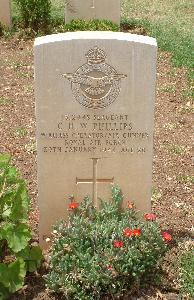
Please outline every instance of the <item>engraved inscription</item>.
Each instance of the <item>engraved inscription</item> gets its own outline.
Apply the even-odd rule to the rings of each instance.
[[[105,63],[106,57],[105,52],[97,47],[92,48],[94,49],[90,49],[86,55],[87,63],[78,68],[76,72],[72,74],[70,73],[62,74],[62,78],[63,77],[67,79],[71,82],[71,87],[74,98],[83,106],[87,108],[94,109],[101,109],[106,107],[115,101],[119,95],[121,87],[121,79],[126,77],[128,75],[118,74],[114,68],[109,65]]]
[[[129,115],[125,114],[106,114],[102,115],[94,114],[69,114],[65,115],[62,115],[56,124],[55,128],[50,131],[44,130],[46,131],[40,133],[41,137],[44,141],[43,153],[50,153],[58,154],[63,153],[91,153],[91,155],[109,154],[136,155],[142,155],[147,153],[147,147],[150,141],[150,134],[147,132],[136,128],[135,124],[130,119]]]

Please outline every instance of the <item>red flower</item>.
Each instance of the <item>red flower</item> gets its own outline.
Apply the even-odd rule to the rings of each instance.
[[[152,213],[147,213],[149,214],[145,214],[144,217],[146,220],[151,221],[155,221],[156,219],[156,215]]]
[[[141,229],[135,229],[133,230],[129,228],[125,228],[123,231],[124,236],[128,237],[137,236],[141,235]]]
[[[113,270],[113,266],[110,265],[108,266],[107,267],[108,270]]]
[[[134,229],[133,232],[134,236],[140,236],[141,234],[141,229]]]
[[[122,248],[124,246],[123,242],[118,240],[114,240],[114,248]]]
[[[129,201],[128,200],[127,205],[128,209],[132,209],[133,208],[133,204]]]
[[[72,209],[77,209],[78,207],[78,203],[74,202],[72,202],[69,204],[69,208]]]
[[[125,228],[123,231],[124,236],[129,237],[133,236],[134,234],[133,235],[133,230],[129,228]]]
[[[162,236],[164,240],[164,241],[168,242],[172,241],[172,237],[167,231],[163,231],[165,232],[162,232]]]

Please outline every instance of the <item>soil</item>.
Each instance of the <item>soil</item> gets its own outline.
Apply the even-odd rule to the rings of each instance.
[[[152,211],[157,215],[162,228],[169,230],[173,237],[171,249],[164,260],[163,267],[164,276],[162,284],[157,287],[150,285],[145,290],[141,289],[133,295],[128,295],[123,299],[167,299],[171,300],[179,298],[179,287],[177,279],[179,270],[174,267],[174,263],[178,258],[183,248],[192,243],[193,217],[194,208],[192,201],[192,184],[194,180],[192,176],[192,159],[191,154],[192,142],[191,137],[192,133],[191,98],[186,94],[189,94],[189,86],[186,69],[173,67],[170,61],[171,57],[170,53],[159,52],[158,59],[155,117],[155,125],[153,179]],[[0,134],[1,139],[0,152],[8,152],[13,154],[13,164],[18,167],[22,175],[27,180],[31,202],[32,210],[30,216],[30,223],[34,233],[34,241],[38,241],[37,230],[38,219],[37,200],[36,163],[35,130],[35,103],[33,85],[33,41],[14,38],[8,39],[1,38],[0,43]],[[59,296],[49,294],[46,290],[42,277],[45,273],[46,264],[36,273],[28,275],[24,288],[9,299],[32,299],[36,300],[55,299],[64,299]]]

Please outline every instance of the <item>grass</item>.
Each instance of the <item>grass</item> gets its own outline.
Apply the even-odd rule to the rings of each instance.
[[[123,25],[126,21],[132,28],[137,27],[143,27],[150,36],[156,37],[158,45],[161,49],[172,53],[172,61],[175,67],[180,67],[184,66],[188,68],[190,76],[192,76],[192,69],[194,65],[192,46],[192,36],[194,4],[193,0],[152,0],[122,0],[122,9]],[[54,21],[54,23],[64,23],[65,4],[66,0],[51,0],[52,4],[52,10],[51,14]],[[13,14],[14,18],[17,18],[18,12],[16,5],[14,4],[14,0],[12,0]]]
[[[165,128],[169,130],[173,130],[177,129],[177,124],[175,123],[167,123],[164,125],[164,129]]]
[[[25,137],[28,133],[27,129],[23,127],[19,127],[21,128],[17,128],[15,131],[15,135],[21,137]]]
[[[0,97],[0,105],[8,105],[12,103],[13,101],[14,100],[4,97]]]
[[[193,89],[190,88],[189,90],[189,88],[182,91],[182,97],[187,98],[185,99],[192,97],[194,97],[194,93]]]
[[[182,145],[171,144],[167,142],[168,143],[165,143],[161,146],[167,149],[170,153],[177,155],[181,155],[185,153],[186,151],[186,147]]]
[[[56,20],[60,20],[64,21],[65,9],[65,4],[66,0],[51,0],[52,6],[52,10],[51,14],[52,18]]]
[[[186,294],[189,298],[186,299],[194,299],[194,249],[192,249],[187,251],[182,255],[181,260],[180,274],[181,280],[182,290],[183,294]]]
[[[31,85],[28,85],[24,86],[24,91],[27,92],[33,92],[34,91],[34,87]]]
[[[57,23],[62,22],[64,21],[65,9],[65,4],[66,0],[51,0],[52,5],[52,9],[51,13],[52,19],[56,21]],[[14,0],[11,1],[12,5],[12,14],[15,21],[19,16],[19,12],[17,8],[17,6],[14,1]]]
[[[162,50],[172,52],[172,61],[175,66],[178,67],[184,66],[191,70],[194,65],[192,54],[192,33],[194,4],[193,0],[178,0],[172,1],[166,0],[160,1],[162,0],[123,0],[123,16],[127,18],[133,22],[137,26],[143,26],[147,30],[148,34],[152,36],[157,38],[158,45]]]
[[[194,176],[186,175],[179,175],[178,177],[177,175],[177,180],[182,183],[187,184],[191,184],[189,185],[194,184]]]
[[[17,70],[18,69],[22,68],[24,65],[20,62],[16,61],[18,62],[13,62],[12,65],[14,68],[15,69]]]
[[[153,202],[157,202],[161,199],[162,195],[161,193],[157,188],[153,187],[152,189],[152,193],[151,200]]]
[[[167,92],[172,93],[176,92],[176,87],[174,86],[165,86],[160,89],[160,90],[164,92]]]
[[[18,71],[17,74],[18,78],[30,78],[32,75],[26,72],[20,71]]]
[[[181,108],[179,110],[180,113],[183,114],[187,114],[194,113],[194,108],[190,106],[181,106]]]
[[[25,149],[28,154],[32,153],[32,154],[36,152],[36,143],[34,142],[29,142],[29,143],[25,145]]]

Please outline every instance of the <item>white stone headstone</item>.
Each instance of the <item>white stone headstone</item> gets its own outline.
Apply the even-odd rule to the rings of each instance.
[[[120,0],[68,0],[66,5],[65,14],[65,22],[68,23],[72,20],[75,19],[83,19],[87,20],[94,19],[98,19],[111,20],[112,22],[120,24],[120,15],[121,7]]]
[[[157,44],[153,38],[125,33],[97,32],[75,32],[37,38],[35,42],[35,77],[38,161],[38,192],[40,212],[40,241],[43,246],[43,241],[50,233],[52,225],[61,218],[67,217],[69,201],[68,196],[74,194],[76,202],[81,202],[84,196],[88,195],[93,199],[95,206],[99,205],[98,198],[109,199],[111,193],[110,184],[114,183],[120,186],[125,197],[125,201],[134,201],[138,209],[148,213],[151,204],[152,168],[155,86]]]
[[[6,26],[9,27],[11,27],[11,1],[9,0],[0,0],[0,23],[1,23]]]

